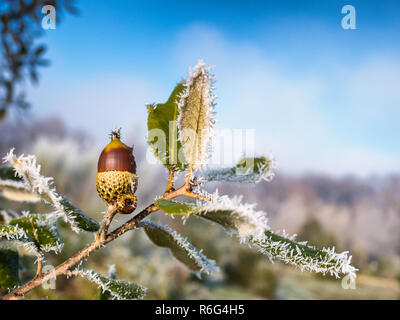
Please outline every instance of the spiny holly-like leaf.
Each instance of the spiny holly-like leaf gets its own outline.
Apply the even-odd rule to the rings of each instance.
[[[208,274],[218,271],[220,269],[216,265],[214,260],[211,260],[206,257],[183,237],[168,227],[163,225],[157,224],[149,220],[144,220],[139,225],[144,228],[146,233],[153,243],[158,246],[169,248],[174,257],[187,266],[190,270],[194,272],[199,276],[201,272]]]
[[[194,67],[193,71],[189,70],[189,76],[185,84],[185,90],[179,102],[179,117],[178,121],[180,137],[179,137],[182,144],[186,160],[195,168],[205,163],[207,158],[214,119],[213,115],[214,101],[215,97],[212,93],[213,88],[212,85],[213,76],[209,73],[210,68],[205,66],[203,61],[199,60],[198,64]]]
[[[0,196],[1,196],[10,200],[16,201],[27,202],[35,202],[39,201],[39,198],[27,189],[27,187],[22,178],[18,177],[12,167],[0,167]]]
[[[155,204],[159,209],[163,211],[169,215],[181,215],[188,216],[189,214],[194,212],[198,210],[198,208],[192,204],[178,202],[166,199],[161,198],[157,200],[156,199]]]
[[[24,180],[27,189],[55,208],[57,216],[63,218],[66,222],[70,224],[72,229],[77,233],[81,229],[92,232],[99,230],[100,226],[98,222],[88,216],[81,210],[72,205],[66,198],[58,193],[52,183],[53,178],[45,177],[40,174],[40,166],[36,164],[36,159],[33,155],[26,156],[22,155],[18,157],[15,157],[13,148],[4,159],[4,161],[10,163],[14,168],[18,176]]]
[[[136,284],[131,283],[121,280],[112,279],[101,275],[91,270],[86,270],[84,271],[80,270],[74,272],[75,274],[85,278],[95,283],[104,291],[108,291],[111,295],[113,299],[124,300],[128,300],[141,299],[145,296],[146,292],[146,288]]]
[[[231,182],[252,183],[257,183],[263,180],[266,181],[270,181],[273,179],[274,175],[273,169],[275,168],[275,162],[272,157],[268,158],[264,157],[257,157],[255,158],[244,158],[240,160],[236,166],[230,168],[214,169],[204,170],[201,174],[201,178],[205,181],[227,181]]]
[[[148,135],[147,140],[155,155],[167,169],[173,168],[177,171],[184,171],[187,167],[187,163],[182,152],[182,145],[178,138],[179,134],[177,126],[177,119],[179,114],[178,107],[178,101],[180,96],[184,91],[183,83],[179,83],[175,88],[166,103],[162,104],[148,105],[148,120],[147,124],[148,128]]]
[[[60,238],[57,227],[55,217],[54,215],[38,214],[33,214],[25,213],[22,217],[15,219],[10,222],[10,226],[15,226],[23,230],[28,238],[38,247],[41,251],[46,252],[52,251],[59,252],[62,250],[63,244]]]
[[[18,252],[14,246],[10,243],[0,242],[0,287],[6,289],[11,289],[19,285],[20,283],[18,272],[19,261],[19,257]]]

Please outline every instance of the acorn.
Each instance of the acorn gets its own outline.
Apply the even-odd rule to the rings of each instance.
[[[111,132],[111,141],[103,150],[98,161],[98,168],[96,176],[96,186],[99,196],[107,203],[111,205],[116,205],[118,213],[129,214],[135,210],[137,203],[137,199],[134,194],[137,187],[136,164],[133,152],[133,148],[126,146],[120,139],[120,129]]]

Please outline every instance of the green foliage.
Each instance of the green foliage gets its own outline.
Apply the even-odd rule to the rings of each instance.
[[[90,217],[86,214],[80,209],[75,206],[67,199],[63,196],[61,196],[62,200],[61,198],[60,204],[63,208],[63,211],[73,220],[77,227],[83,230],[90,232],[95,232],[99,230],[100,228],[100,224],[95,220]]]
[[[108,290],[100,290],[100,292],[97,298],[99,300],[110,300],[112,297],[112,295],[110,291]],[[113,266],[109,268],[108,277],[109,278],[113,280],[114,280],[118,279],[116,277],[115,265],[113,265]]]
[[[162,163],[166,168],[170,169],[172,168],[177,171],[183,171],[188,167],[183,154],[178,153],[182,150],[182,145],[178,138],[179,137],[179,133],[177,125],[177,120],[179,115],[178,102],[180,96],[184,90],[184,86],[182,82],[175,87],[167,102],[163,104],[148,105],[148,119],[147,124],[149,133],[148,136],[148,143],[152,149],[155,155]]]
[[[46,252],[53,251],[57,252],[61,251],[63,244],[60,237],[57,229],[56,222],[52,219],[47,218],[45,214],[28,214],[18,218],[14,219],[8,224],[11,226],[15,226],[25,231],[26,236],[29,241],[34,243],[36,247],[40,248],[41,251]]]
[[[198,210],[199,209],[195,206],[191,204],[186,203],[182,203],[166,199],[161,198],[157,200],[156,200],[155,204],[159,209],[163,211],[169,215],[181,215],[188,216],[189,214],[194,212]]]
[[[205,66],[203,61],[199,60],[197,64],[192,71],[189,71],[189,76],[185,84],[186,89],[179,102],[180,115],[178,122],[180,133],[179,139],[182,143],[185,156],[190,165],[196,168],[205,163],[208,156],[209,146],[214,121],[213,108],[213,102],[215,97],[212,93],[213,88],[212,83],[213,76],[209,72],[210,68]]]
[[[230,182],[253,183],[257,183],[263,180],[268,181],[272,179],[274,175],[273,171],[274,167],[274,163],[273,160],[262,156],[263,157],[247,158],[243,158],[233,167],[229,168],[225,168],[205,170],[202,174],[202,178],[207,181],[226,181]]]
[[[18,272],[19,256],[17,251],[15,247],[8,243],[0,242],[0,287],[6,289],[10,289],[15,287],[19,285],[20,283]]]
[[[4,166],[6,167],[0,167],[0,180],[9,180],[18,181],[22,182],[24,180],[20,177],[16,176],[13,167],[9,166]]]
[[[192,271],[196,273],[203,272],[210,274],[218,269],[215,265],[215,261],[207,259],[204,255],[185,239],[180,235],[166,226],[161,225],[148,221],[142,221],[141,225],[144,229],[146,233],[153,243],[158,246],[168,248],[174,257],[188,267]]]
[[[27,189],[25,184],[22,178],[18,176],[16,176],[13,167],[0,167],[0,192],[1,190],[0,196],[1,196],[9,200],[25,202],[35,202],[39,201],[39,198]]]
[[[127,282],[122,280],[118,280],[106,277],[103,276],[91,270],[85,271],[76,271],[77,275],[84,277],[90,281],[95,283],[104,291],[108,291],[112,299],[125,300],[141,299],[145,296],[146,292],[146,288],[136,284]]]

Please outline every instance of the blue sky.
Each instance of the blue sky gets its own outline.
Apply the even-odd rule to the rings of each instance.
[[[116,126],[122,126],[132,139],[144,141],[146,114],[145,103],[165,101],[175,83],[186,76],[188,66],[195,65],[200,57],[208,64],[215,65],[218,129],[255,129],[257,152],[262,153],[274,152],[280,169],[287,172],[320,171],[335,174],[363,174],[400,172],[400,2],[396,1],[216,1],[107,1],[79,0],[77,6],[81,13],[77,16],[66,15],[56,29],[45,31],[43,39],[48,45],[48,56],[52,62],[51,67],[42,69],[40,85],[29,90],[29,96],[33,104],[32,113],[39,116],[54,114],[61,116],[73,127],[83,127],[97,138],[99,145],[103,144],[108,132]],[[356,30],[344,30],[341,26],[341,8],[348,3],[356,8]]]

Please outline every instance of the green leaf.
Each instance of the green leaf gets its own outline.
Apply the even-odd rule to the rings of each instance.
[[[263,180],[268,181],[272,180],[274,176],[273,170],[275,167],[274,160],[264,157],[249,158],[249,157],[240,160],[236,166],[229,168],[216,169],[212,169],[206,170],[201,173],[201,178],[206,181],[227,181],[231,182],[252,183],[257,183]]]
[[[159,209],[163,211],[169,215],[182,215],[187,216],[192,213],[198,210],[198,208],[192,204],[186,203],[182,203],[174,201],[161,198],[157,200],[156,199],[155,204]]]
[[[0,180],[6,180],[23,181],[23,179],[17,176],[16,176],[14,168],[10,166],[5,166],[7,167],[0,167]]]
[[[0,224],[0,240],[16,240],[27,239],[27,235],[23,229],[17,226],[13,225]]]
[[[216,266],[214,260],[210,260],[206,257],[197,249],[179,234],[168,227],[163,225],[157,224],[149,220],[145,220],[140,223],[140,226],[144,228],[145,232],[153,243],[158,246],[168,248],[174,257],[188,267],[192,271],[199,275],[202,272],[209,274],[219,270]]]
[[[278,234],[266,229],[264,236],[251,237],[249,243],[258,247],[259,251],[269,257],[271,261],[277,259],[287,264],[293,265],[303,271],[307,271],[325,274],[329,274],[338,278],[344,275],[349,275],[351,280],[355,280],[358,269],[351,265],[351,256],[349,256],[347,251],[340,253],[335,252],[335,248],[319,248],[309,245],[305,242],[299,242],[295,241],[294,236],[291,237],[285,234]]]
[[[189,72],[189,77],[185,84],[186,89],[179,102],[179,108],[180,116],[178,121],[180,134],[179,137],[182,144],[185,156],[189,164],[196,168],[205,163],[208,156],[209,146],[212,133],[212,128],[214,120],[213,110],[214,106],[213,102],[215,97],[212,93],[213,88],[212,83],[213,76],[209,73],[209,69],[201,59],[191,72]]]
[[[100,228],[100,224],[95,220],[90,217],[86,214],[80,209],[75,206],[67,199],[63,196],[61,196],[60,204],[62,207],[68,218],[72,220],[71,223],[77,227],[83,230],[91,232],[97,232]]]
[[[187,164],[181,151],[182,147],[181,143],[178,138],[179,134],[177,126],[177,121],[179,114],[178,106],[177,102],[180,96],[184,91],[183,83],[181,81],[175,88],[166,103],[162,104],[148,105],[148,120],[147,124],[148,128],[148,136],[147,141],[156,156],[166,168],[170,169],[172,168],[178,171],[183,171],[187,168]]]
[[[97,300],[110,300],[112,297],[111,292],[107,290],[100,290],[100,292],[97,298]],[[113,279],[111,280],[116,280],[116,274],[115,265],[110,265],[112,266],[109,266],[108,274],[108,278]]]
[[[146,288],[136,284],[131,283],[121,280],[112,279],[101,275],[91,270],[87,270],[85,271],[76,271],[77,275],[84,277],[90,281],[95,283],[104,291],[108,291],[111,295],[112,298],[120,300],[126,300],[141,299],[145,296]]]
[[[20,285],[19,274],[18,275],[19,257],[18,252],[14,246],[8,243],[0,242],[0,287],[6,289],[11,289],[19,285]]]
[[[19,218],[14,219],[8,224],[11,226],[15,226],[23,230],[28,238],[38,247],[41,251],[46,252],[52,251],[59,252],[62,250],[63,244],[59,235],[57,227],[55,218],[52,216],[44,214],[27,214]]]
[[[25,202],[36,202],[40,199],[28,189],[22,178],[15,176],[15,172],[13,167],[0,167],[0,196],[8,199],[9,200]]]

